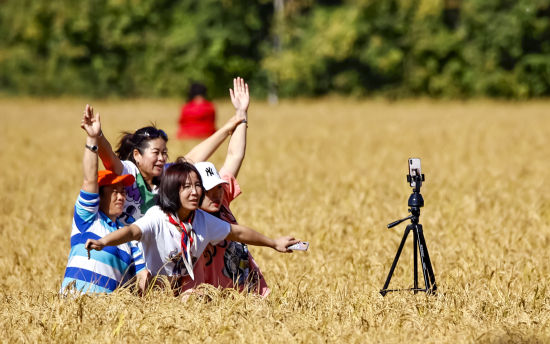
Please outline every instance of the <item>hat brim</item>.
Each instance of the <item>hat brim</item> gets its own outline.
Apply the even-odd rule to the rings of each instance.
[[[208,191],[218,185],[223,184],[221,183],[229,184],[228,182],[222,179],[218,179],[213,182],[203,183],[203,185],[206,191]],[[206,185],[207,184],[209,185]]]
[[[124,187],[127,187],[133,184],[135,180],[134,176],[130,174],[125,174],[127,175],[118,176],[112,179],[107,179],[107,178],[103,180],[99,183],[99,186],[105,186],[114,185],[120,183],[122,183]]]
[[[123,175],[116,178],[115,179],[113,183],[114,184],[119,183],[117,182],[122,182],[122,184],[126,187],[127,187],[133,184],[135,180],[135,178],[134,176],[130,174],[125,174],[127,175]]]

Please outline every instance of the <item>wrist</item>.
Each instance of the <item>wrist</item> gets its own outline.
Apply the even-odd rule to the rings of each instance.
[[[98,139],[98,137],[96,136],[88,136],[86,140],[86,144],[91,145],[97,145]]]
[[[89,136],[88,137],[85,144],[85,148],[86,148],[94,153],[97,153],[98,149],[97,142],[97,137],[93,137]]]
[[[224,134],[227,136],[231,135],[236,126],[235,118],[234,120],[233,118],[227,122],[223,128],[224,130]]]

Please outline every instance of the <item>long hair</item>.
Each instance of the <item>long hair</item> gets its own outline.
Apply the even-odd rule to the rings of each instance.
[[[140,154],[143,154],[145,150],[149,145],[149,141],[159,138],[163,139],[167,144],[168,138],[167,134],[163,130],[159,129],[153,124],[150,126],[144,127],[137,130],[133,133],[127,132],[123,132],[116,151],[117,156],[122,160],[128,160],[137,165],[133,155],[134,149],[138,150]],[[154,177],[152,181],[154,185],[159,185],[160,181],[158,177]]]
[[[166,142],[169,140],[165,132],[154,125],[144,127],[137,130],[133,133],[127,132],[123,132],[116,151],[117,156],[122,160],[127,160],[131,161],[135,164],[136,162],[133,156],[134,149],[138,150],[140,154],[143,154],[145,150],[149,145],[149,141],[153,140],[160,137]]]
[[[181,203],[179,194],[181,186],[185,184],[190,173],[195,172],[201,184],[202,193],[199,202],[199,208],[205,196],[205,190],[202,184],[202,180],[200,174],[193,164],[186,162],[182,162],[179,158],[178,161],[167,168],[163,173],[158,193],[157,205],[165,212],[170,213],[177,213],[181,206]]]

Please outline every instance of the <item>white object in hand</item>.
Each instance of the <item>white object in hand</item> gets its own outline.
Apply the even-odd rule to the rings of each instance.
[[[290,250],[296,250],[307,251],[307,250],[309,246],[309,242],[299,242],[297,243],[292,245],[288,247],[286,247]]]

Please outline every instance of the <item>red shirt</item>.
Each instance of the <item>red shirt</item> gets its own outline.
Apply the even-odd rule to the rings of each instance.
[[[216,132],[215,123],[215,109],[212,103],[205,100],[196,101],[195,99],[182,106],[181,113],[179,120],[179,129],[177,135],[178,139],[191,138],[205,138]]]

